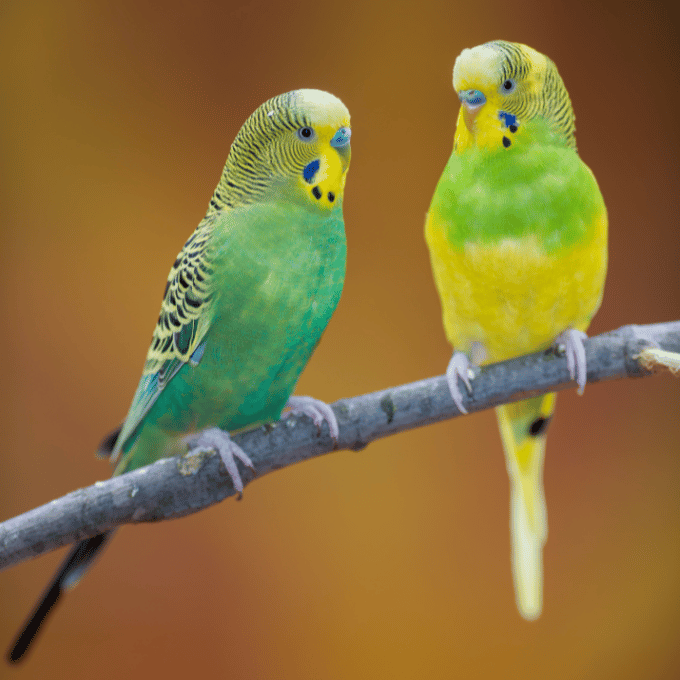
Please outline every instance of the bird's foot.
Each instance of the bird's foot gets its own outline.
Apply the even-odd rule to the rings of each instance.
[[[246,453],[231,439],[229,433],[214,426],[185,438],[189,450],[199,453],[214,450],[219,454],[232,481],[234,488],[241,499],[243,490],[243,483],[235,459],[239,459],[245,466],[256,472],[253,463]]]
[[[455,351],[446,369],[446,377],[450,393],[453,400],[460,412],[464,415],[468,413],[463,404],[463,397],[458,385],[458,378],[462,381],[466,387],[469,394],[472,394],[471,380],[474,376],[471,362],[463,352]]]
[[[578,387],[577,393],[581,395],[585,389],[587,369],[586,362],[586,357],[584,343],[588,336],[583,332],[573,329],[567,329],[555,338],[555,342],[558,352],[565,354],[567,359],[567,365],[570,376],[572,380],[576,380]]]
[[[285,407],[291,409],[281,416],[282,420],[294,415],[305,415],[311,418],[319,431],[324,422],[328,423],[330,435],[336,444],[339,436],[339,427],[336,416],[330,406],[324,402],[308,396],[290,396]]]

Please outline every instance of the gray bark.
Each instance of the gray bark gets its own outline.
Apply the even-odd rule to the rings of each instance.
[[[161,460],[151,465],[73,492],[0,524],[0,569],[126,523],[149,522],[180,517],[201,510],[235,493],[218,454],[187,455]],[[377,439],[461,415],[451,400],[445,378],[440,376],[335,402],[332,406],[341,429],[337,445],[330,438],[326,424],[319,433],[308,417],[296,417],[236,435],[232,438],[250,455],[259,476],[295,463],[340,449],[358,450]],[[472,413],[531,396],[574,387],[567,370],[566,359],[549,350],[475,369],[472,395],[464,394],[464,406]],[[670,352],[680,353],[680,321],[643,326],[630,326],[586,340],[588,382],[645,376],[652,374],[637,357],[644,348],[655,346]],[[239,465],[245,485],[254,479],[252,472]]]

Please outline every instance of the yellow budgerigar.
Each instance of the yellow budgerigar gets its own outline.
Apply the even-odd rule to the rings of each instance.
[[[470,392],[473,364],[499,361],[556,345],[566,353],[570,372],[582,392],[586,381],[585,332],[602,299],[607,259],[607,213],[596,179],[576,152],[574,115],[569,95],[553,61],[531,48],[517,43],[494,41],[463,51],[454,62],[453,84],[461,102],[452,154],[438,184],[427,217],[425,233],[437,288],[441,299],[445,331],[455,350],[446,372],[452,398],[464,413],[459,378]],[[517,605],[524,619],[537,619],[542,609],[542,549],[548,532],[542,478],[546,433],[555,405],[554,393],[496,408],[511,483],[510,516],[512,567]]]

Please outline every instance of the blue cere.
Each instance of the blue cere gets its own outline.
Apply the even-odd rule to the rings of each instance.
[[[481,91],[477,90],[464,90],[459,93],[459,98],[462,103],[471,106],[480,106],[486,102],[486,97]]]
[[[517,121],[516,116],[510,113],[503,111],[499,111],[499,118],[505,127],[517,126]]]
[[[303,171],[303,176],[306,182],[311,184],[313,181],[315,176],[319,169],[320,165],[320,161],[317,159],[315,159],[306,166]]]
[[[331,146],[337,148],[341,148],[346,146],[350,143],[351,133],[351,129],[348,127],[339,128],[333,137],[330,142]]]

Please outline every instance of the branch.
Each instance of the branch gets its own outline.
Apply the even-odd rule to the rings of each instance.
[[[218,455],[211,452],[163,459],[153,464],[73,492],[0,524],[0,569],[126,523],[149,522],[181,517],[199,511],[235,493]],[[308,418],[294,418],[234,435],[233,439],[249,454],[260,476],[274,470],[339,449],[361,449],[374,440],[461,415],[451,400],[445,378],[441,376],[336,402],[332,405],[341,430],[336,448],[325,424],[320,434]],[[662,366],[677,370],[680,350],[680,321],[643,326],[630,325],[585,341],[589,382],[651,375],[651,368]],[[549,350],[476,369],[472,396],[464,393],[464,405],[470,413],[533,396],[572,387],[565,358]],[[244,484],[251,482],[254,474],[241,467]]]

